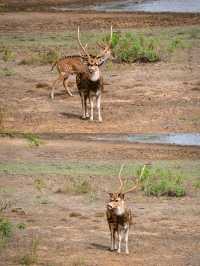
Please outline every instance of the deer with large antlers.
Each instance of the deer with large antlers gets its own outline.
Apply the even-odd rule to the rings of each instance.
[[[137,188],[139,184],[139,180],[140,180],[144,172],[145,166],[143,168],[140,175],[133,187],[123,192],[123,182],[121,178],[121,173],[123,169],[124,165],[122,165],[118,176],[120,182],[120,186],[117,192],[111,193],[109,193],[110,197],[109,201],[107,205],[107,209],[106,214],[109,227],[111,235],[111,250],[117,250],[118,253],[122,252],[121,251],[121,247],[122,237],[124,233],[125,241],[125,250],[126,254],[129,254],[128,244],[128,240],[129,230],[132,223],[132,213],[130,209],[126,208],[125,203],[125,194],[132,192]],[[116,233],[118,237],[118,244],[117,246],[116,237]]]
[[[102,119],[101,112],[101,94],[103,90],[103,80],[99,67],[104,64],[104,63],[110,56],[110,50],[107,48],[106,52],[99,56],[91,56],[88,52],[86,48],[87,46],[84,47],[81,42],[80,39],[79,26],[78,29],[78,42],[81,49],[82,54],[81,56],[82,60],[86,67],[86,71],[79,72],[76,77],[76,81],[79,93],[81,98],[82,108],[82,118],[85,119],[89,118],[92,122],[94,118],[94,99],[96,99],[96,103],[98,114],[98,119],[101,123]],[[88,112],[87,106],[87,102],[89,99],[90,107],[90,115]],[[111,46],[112,36],[112,26],[111,28],[111,35],[110,44]]]
[[[86,71],[85,70],[85,64],[84,66],[82,59],[82,55],[84,58],[84,54],[80,54],[76,55],[66,56],[62,58],[61,58],[55,62],[52,66],[51,72],[54,69],[55,65],[59,74],[58,78],[53,82],[51,93],[51,98],[54,99],[54,92],[59,83],[62,82],[65,89],[69,96],[73,96],[73,95],[69,88],[68,83],[70,76],[75,75],[78,73]],[[111,25],[110,39],[108,43],[106,44],[97,43],[100,48],[100,54],[96,56],[92,55],[90,55],[90,57],[95,58],[106,61],[111,55],[112,37],[112,27]],[[87,45],[86,45],[84,49],[86,49]]]

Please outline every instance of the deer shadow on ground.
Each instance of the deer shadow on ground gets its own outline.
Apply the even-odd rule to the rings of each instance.
[[[78,114],[73,113],[61,112],[60,115],[65,116],[65,117],[71,119],[69,118],[76,119],[80,120],[81,118],[82,117]]]
[[[107,245],[103,245],[98,243],[91,243],[90,246],[91,249],[95,248],[96,249],[105,251],[109,251],[110,250],[108,246]]]

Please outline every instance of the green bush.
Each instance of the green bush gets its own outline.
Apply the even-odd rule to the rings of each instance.
[[[11,68],[3,67],[5,68],[0,69],[0,76],[7,77],[9,77],[15,75],[15,73],[13,69]]]
[[[194,184],[193,182],[193,187],[196,189],[200,189],[200,180],[195,180]]]
[[[155,169],[151,167],[146,167],[140,181],[142,189],[147,196],[163,196],[180,197],[184,196],[186,193],[185,189],[183,185],[183,177],[179,174],[174,174],[170,171],[169,170]],[[140,173],[141,171],[141,167],[137,172]]]
[[[12,232],[13,225],[12,224],[8,219],[4,218],[0,218],[0,238],[2,239],[9,238],[11,236]]]
[[[67,193],[84,194],[90,193],[94,192],[92,188],[91,183],[86,179],[80,178],[72,179],[70,178],[66,180],[65,184],[63,189],[61,189],[61,192]]]
[[[16,59],[15,58],[15,54],[9,49],[11,48],[4,47],[1,51],[3,54],[2,58],[4,62],[8,62],[8,61]]]
[[[112,43],[113,52],[116,59],[120,62],[132,63],[135,62],[144,62],[142,63],[151,62],[155,62],[160,60],[159,49],[159,45],[158,41],[154,38],[150,37],[146,37],[140,34],[136,35],[129,32],[124,34],[116,33],[113,34]]]

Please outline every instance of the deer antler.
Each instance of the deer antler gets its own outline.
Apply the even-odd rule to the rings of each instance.
[[[111,26],[110,39],[109,43],[109,47],[111,47],[112,43],[113,31],[112,24]]]
[[[80,47],[86,56],[87,56],[88,60],[90,60],[90,56],[88,52],[86,51],[87,45],[86,43],[85,47],[83,46],[80,40],[80,36],[79,25],[78,27],[78,42]]]
[[[144,165],[141,171],[139,178],[137,178],[136,183],[135,185],[134,183],[134,186],[128,190],[124,192],[124,194],[134,191],[138,186],[139,185],[139,181],[140,181],[144,173],[144,171],[146,167],[146,165]]]
[[[119,192],[122,192],[123,184],[123,182],[121,178],[121,173],[124,167],[124,164],[122,164],[120,168],[119,175],[118,173],[118,178],[120,182],[120,185]]]

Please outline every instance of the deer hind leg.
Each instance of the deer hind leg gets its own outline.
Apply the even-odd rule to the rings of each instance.
[[[53,82],[51,93],[50,96],[53,101],[54,97],[54,92],[56,88],[60,81],[61,82],[62,81],[64,77],[61,75]]]
[[[73,96],[73,95],[70,90],[68,86],[68,82],[69,76],[66,76],[63,80],[63,85],[69,96]]]
[[[99,122],[102,122],[101,109],[101,95],[98,95],[96,99],[96,102],[98,114],[98,118]]]

